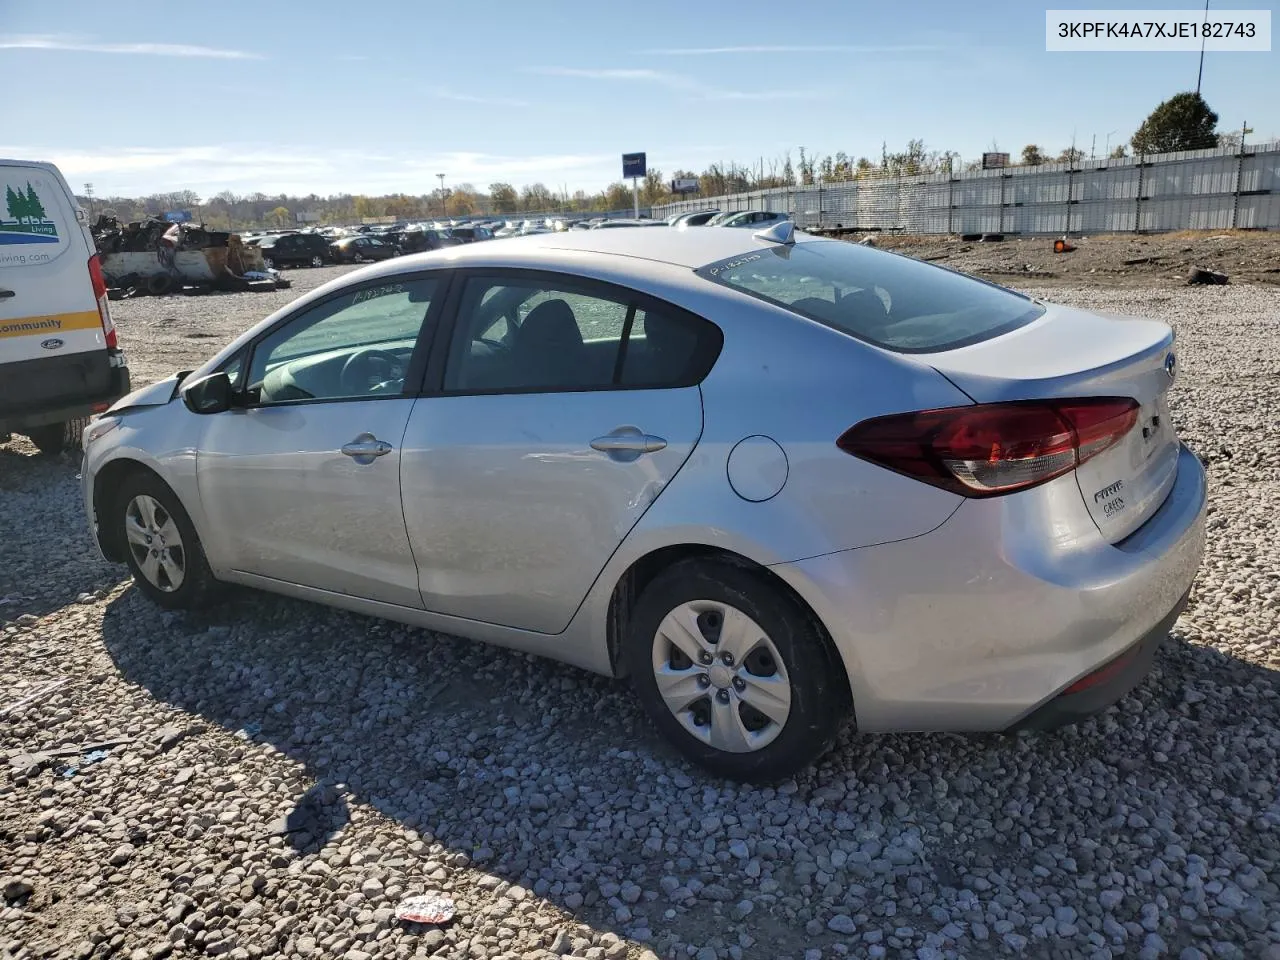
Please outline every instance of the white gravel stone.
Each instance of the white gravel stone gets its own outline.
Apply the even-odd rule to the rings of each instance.
[[[32,598],[0,609],[0,708],[57,678],[71,682],[3,720],[0,763],[0,953],[21,942],[32,956],[172,956],[412,958],[599,956],[637,958],[835,956],[1154,955],[1268,960],[1280,953],[1280,685],[1280,375],[1280,287],[1165,288],[1142,290],[1055,289],[1036,293],[1090,308],[1160,317],[1176,324],[1181,372],[1170,401],[1180,434],[1207,463],[1211,493],[1206,559],[1189,604],[1148,679],[1111,711],[1067,731],[1007,738],[941,736],[845,737],[816,769],[772,788],[731,786],[683,764],[660,742],[623,685],[530,657],[246,590],[203,614],[169,614],[141,600],[118,568],[86,551],[74,457],[38,458],[20,436],[0,449],[0,595]],[[257,319],[340,270],[292,271],[293,292],[117,301],[112,308],[138,384],[190,366]],[[17,753],[117,740],[103,761],[20,773],[7,761]],[[389,913],[404,895],[448,892],[458,914],[446,927],[409,928]]]

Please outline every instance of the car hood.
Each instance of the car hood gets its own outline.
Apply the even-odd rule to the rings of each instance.
[[[131,408],[166,405],[176,397],[178,387],[186,373],[176,373],[165,379],[133,391],[114,403],[106,413],[118,413]]]

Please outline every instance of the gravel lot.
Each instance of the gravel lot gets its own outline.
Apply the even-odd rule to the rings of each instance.
[[[659,742],[624,685],[508,652],[245,590],[204,616],[165,614],[139,598],[121,568],[98,561],[86,542],[73,459],[40,459],[22,438],[0,447],[0,628],[0,957],[311,957],[580,958],[1059,957],[1280,958],[1280,591],[1280,291],[1274,287],[1185,288],[1170,284],[1146,289],[1038,289],[1061,302],[1164,318],[1178,327],[1182,376],[1173,401],[1181,433],[1209,464],[1213,498],[1207,559],[1190,605],[1146,684],[1101,718],[1055,735],[846,737],[821,768],[775,789],[751,790],[701,776]],[[122,301],[112,305],[139,384],[192,364],[273,308],[339,271],[291,271],[292,292]],[[391,910],[405,893],[450,891],[458,917],[444,928],[397,925]],[[60,679],[65,684],[24,706],[12,706]]]

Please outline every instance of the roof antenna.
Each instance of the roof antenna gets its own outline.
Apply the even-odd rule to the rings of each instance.
[[[790,220],[783,220],[753,234],[755,238],[770,242],[793,246],[795,242],[794,236],[795,228],[794,222]]]

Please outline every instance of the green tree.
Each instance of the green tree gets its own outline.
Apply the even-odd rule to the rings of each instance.
[[[1084,157],[1084,152],[1081,148],[1070,147],[1063,150],[1057,158],[1058,162],[1064,162],[1074,166],[1080,162]]]
[[[11,186],[6,186],[6,200],[7,210],[10,217],[21,222],[27,216],[26,211],[26,197],[21,193],[15,193]]]
[[[1198,93],[1184,92],[1175,95],[1157,106],[1137,130],[1130,142],[1136,155],[1210,148],[1217,145],[1216,126],[1219,118]]]
[[[26,195],[26,207],[27,215],[33,222],[37,220],[43,221],[47,215],[41,203],[30,182],[28,181]]]
[[[282,205],[274,208],[268,215],[270,219],[278,228],[284,228],[290,220],[290,211]]]
[[[1048,158],[1039,146],[1034,144],[1028,144],[1022,148],[1021,157],[1021,163],[1024,165],[1040,165],[1048,162]]]
[[[1124,159],[1126,156],[1126,150],[1125,145],[1121,144],[1112,149],[1109,155],[1109,159]]]
[[[490,185],[490,199],[495,212],[501,214],[515,213],[519,208],[519,198],[515,189],[510,183],[498,182]]]

